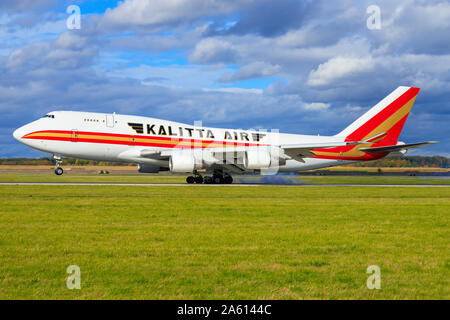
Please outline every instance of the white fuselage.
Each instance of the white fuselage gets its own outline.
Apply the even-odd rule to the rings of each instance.
[[[198,146],[206,143],[210,146],[219,146],[223,144],[230,144],[247,146],[311,143],[339,140],[332,136],[319,136],[288,134],[250,130],[213,128],[200,126],[194,126],[181,123],[146,117],[113,114],[67,111],[55,111],[14,131],[14,137],[22,143],[37,150],[57,156],[61,156],[93,160],[127,162],[167,167],[168,161],[141,157],[140,153],[142,149],[161,150],[168,150],[181,141]],[[315,169],[349,163],[353,161],[306,158],[302,162],[291,159],[279,167],[279,171],[297,171]]]

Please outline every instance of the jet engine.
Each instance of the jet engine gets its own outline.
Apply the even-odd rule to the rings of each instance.
[[[271,164],[271,157],[270,152],[269,150],[261,149],[255,149],[251,150],[247,150],[244,157],[244,167],[247,169],[260,169],[269,168]]]
[[[182,151],[180,152],[176,152],[171,155],[169,162],[169,168],[171,172],[186,173],[192,173],[194,170],[202,168],[202,161],[196,161],[196,157],[194,156],[193,152],[187,151]]]
[[[158,173],[160,171],[160,167],[158,166],[143,164],[139,164],[138,167],[138,172],[141,173]]]
[[[265,169],[282,165],[286,163],[285,159],[279,158],[279,152],[276,152],[277,150],[266,148],[267,149],[260,148],[256,149],[251,149],[246,151],[243,160],[245,169]]]

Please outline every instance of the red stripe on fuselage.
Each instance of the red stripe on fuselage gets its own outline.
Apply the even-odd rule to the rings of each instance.
[[[39,131],[33,132],[22,137],[22,138],[27,139],[61,141],[73,141],[90,143],[113,144],[124,145],[161,147],[172,148],[208,148],[210,144],[214,144],[215,149],[224,146],[262,146],[267,144],[258,144],[242,142],[190,139],[175,137],[146,136],[142,135],[131,135],[108,133],[94,132],[53,130],[46,130],[44,131]],[[79,137],[81,135],[82,135],[116,137],[125,139],[127,140],[112,140],[106,139],[84,138]],[[65,134],[69,134],[71,135],[75,132],[77,133],[78,137],[70,137],[35,135],[34,134],[44,133]],[[161,140],[169,142],[182,142],[189,143],[188,145],[184,145],[165,143],[151,142],[152,140]],[[150,142],[134,141],[132,139],[145,139],[150,141]]]

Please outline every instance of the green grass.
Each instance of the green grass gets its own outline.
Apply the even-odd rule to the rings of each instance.
[[[0,182],[56,182],[79,183],[176,183],[185,183],[186,175],[148,174],[108,174],[66,173],[61,176],[57,176],[50,171],[47,173],[0,173]],[[393,184],[411,184],[428,185],[433,184],[450,185],[450,179],[429,177],[407,176],[312,176],[306,175],[304,176],[282,176],[289,181],[301,184]],[[250,176],[235,176],[235,182],[258,182],[261,176]],[[279,177],[269,177],[269,181],[272,178],[279,182]]]
[[[149,174],[106,174],[84,173],[65,173],[61,176],[56,176],[51,170],[47,173],[0,173],[0,182],[52,182],[75,183],[184,183],[186,178],[184,175],[171,175]]]
[[[385,185],[395,184],[402,185],[450,185],[450,179],[447,177],[438,178],[422,176],[300,176],[301,180],[306,183],[319,184],[365,184],[374,185],[378,184]]]
[[[450,188],[275,187],[219,187],[197,188],[176,187],[74,186],[0,186],[0,299],[204,299],[449,299],[450,252],[449,239]],[[73,264],[81,266],[82,290],[68,290],[65,285],[66,267]],[[366,270],[369,265],[378,265],[381,269],[381,290],[366,289]]]

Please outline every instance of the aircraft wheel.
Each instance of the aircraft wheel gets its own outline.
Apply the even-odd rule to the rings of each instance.
[[[189,184],[193,184],[195,182],[195,178],[193,176],[189,176],[186,178],[186,182]]]
[[[57,167],[54,172],[55,172],[56,175],[62,175],[64,171],[63,170],[61,167]]]
[[[224,183],[227,184],[232,184],[233,180],[233,179],[230,175],[226,175],[224,178]]]
[[[195,179],[195,183],[200,184],[202,184],[204,180],[202,176],[197,176],[193,179]]]
[[[213,182],[216,184],[222,184],[224,181],[223,177],[219,176],[215,176],[214,178],[213,176]]]
[[[213,178],[210,176],[205,176],[203,180],[205,184],[212,184],[213,182]]]

